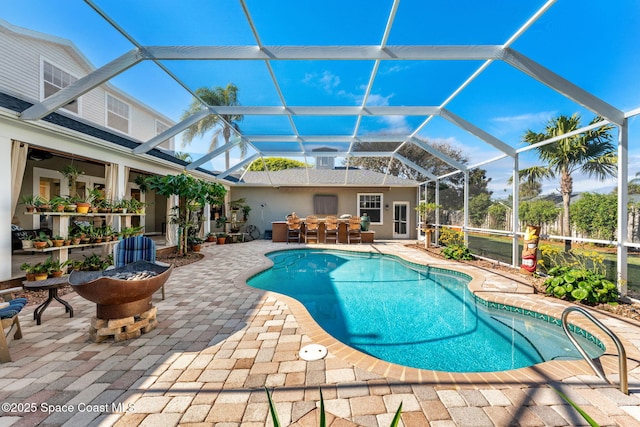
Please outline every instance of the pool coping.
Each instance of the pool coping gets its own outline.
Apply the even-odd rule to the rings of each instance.
[[[272,291],[264,291],[286,304],[297,321],[303,333],[307,335],[311,342],[325,346],[329,354],[366,371],[386,378],[446,388],[476,388],[481,385],[502,388],[518,385],[538,385],[542,383],[559,382],[570,377],[579,376],[595,377],[595,374],[585,360],[561,361],[551,361],[513,370],[493,372],[469,372],[463,373],[438,371],[408,367],[384,361],[364,353],[339,341],[321,328],[301,303],[292,297]],[[405,253],[397,253],[375,245],[359,245],[355,247],[319,245],[299,245],[267,250],[262,254],[278,251],[308,249],[323,249],[352,252],[372,252],[395,256],[407,262],[462,273],[471,277],[468,287],[475,298],[494,304],[508,306],[528,312],[533,312],[559,319],[564,308],[576,305],[565,301],[535,293],[532,287],[510,277],[466,264],[434,258],[423,252],[413,249],[420,259],[409,259]],[[618,356],[615,344],[605,333],[583,316],[578,317],[574,314],[570,320],[571,324],[591,334],[605,346],[606,350],[598,359],[609,381],[618,385]],[[264,265],[257,266],[236,277],[233,285],[247,289],[247,280],[272,266],[271,260],[264,256]],[[640,353],[632,343],[619,336],[627,352],[628,372],[640,365]],[[624,319],[580,305],[601,321],[610,318],[628,322],[636,326],[640,324],[629,319]],[[500,276],[506,282],[511,282],[512,291],[506,291],[496,284],[496,276]]]

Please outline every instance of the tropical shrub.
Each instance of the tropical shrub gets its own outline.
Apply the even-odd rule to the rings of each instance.
[[[604,264],[604,257],[596,251],[573,250],[565,253],[559,246],[545,245],[540,245],[542,257],[538,264],[544,267],[548,264],[547,273],[549,277],[542,283],[546,288],[546,293],[553,296],[570,301],[578,301],[592,305],[618,301],[618,292],[616,284],[606,279],[606,268]]]
[[[556,266],[549,270],[550,277],[545,280],[546,293],[553,296],[570,301],[579,301],[587,304],[594,305],[601,303],[615,302],[618,298],[618,291],[615,283],[608,280],[602,275],[586,269],[577,269],[566,266]]]
[[[447,259],[460,260],[471,260],[474,258],[470,251],[468,247],[460,244],[454,244],[456,245],[446,246],[442,251],[443,256]]]
[[[464,245],[464,237],[463,233],[457,230],[450,228],[443,227],[440,231],[439,238],[439,244],[443,246]]]

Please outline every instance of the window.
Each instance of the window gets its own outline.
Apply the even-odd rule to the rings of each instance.
[[[170,128],[170,126],[169,126],[164,123],[160,121],[156,120],[156,135],[158,135],[164,132]],[[174,145],[174,139],[173,137],[163,141],[160,145],[160,147],[170,150],[172,150]]]
[[[383,195],[379,193],[362,193],[358,195],[358,216],[362,216],[362,214],[367,213],[370,218],[371,224],[382,225]]]
[[[62,89],[75,82],[77,78],[50,63],[46,61],[43,61],[42,69],[43,73],[42,79],[43,85],[43,91],[42,89],[43,98],[46,99]],[[77,98],[61,108],[63,108],[77,114],[79,111],[79,103]]]
[[[333,195],[314,195],[314,213],[322,215],[336,215],[338,212],[338,200],[337,196]]]
[[[129,121],[130,109],[129,105],[112,96],[107,93],[107,126],[125,133],[129,133]]]

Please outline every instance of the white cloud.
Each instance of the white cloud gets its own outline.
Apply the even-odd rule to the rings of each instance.
[[[341,81],[340,77],[334,74],[329,71],[325,70],[321,74],[315,73],[306,73],[303,79],[304,83],[314,87],[317,87],[322,89],[328,93],[332,93],[335,88],[339,86]]]
[[[558,114],[556,111],[543,111],[543,112],[523,114],[511,116],[502,116],[491,118],[489,122],[493,123],[489,132],[498,137],[507,135],[511,133],[516,132],[523,134],[529,129],[543,129],[546,122]]]

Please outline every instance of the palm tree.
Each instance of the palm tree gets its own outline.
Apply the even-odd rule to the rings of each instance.
[[[238,122],[242,121],[243,115],[212,115],[208,116],[186,129],[182,140],[186,143],[190,143],[196,136],[203,136],[208,132],[216,127],[221,126],[218,130],[213,133],[209,149],[211,151],[215,149],[218,145],[218,137],[221,131],[226,145],[229,144],[232,128],[239,132],[239,127]],[[233,83],[229,83],[225,88],[219,87],[210,88],[204,87],[196,89],[196,94],[200,99],[194,98],[189,107],[182,115],[182,120],[198,112],[203,108],[201,100],[211,106],[233,106],[240,105],[238,99],[238,89]],[[242,157],[246,156],[247,148],[247,144],[243,141],[239,145]],[[225,163],[226,169],[229,169],[230,163],[230,156],[229,151],[225,151]]]
[[[563,203],[562,231],[566,234],[570,229],[570,216],[569,211],[570,199],[573,189],[573,172],[580,172],[601,180],[611,176],[615,176],[616,170],[617,158],[615,145],[611,141],[611,126],[606,125],[590,131],[561,139],[554,143],[543,145],[535,148],[540,159],[548,164],[544,166],[536,166],[519,171],[520,178],[530,182],[534,182],[559,175],[560,181],[560,191]],[[538,133],[528,130],[523,137],[523,142],[533,144],[577,130],[581,127],[579,114],[574,114],[570,117],[563,115],[548,121],[544,132]],[[571,250],[571,240],[565,240],[565,251]],[[601,117],[596,116],[590,124],[602,121]]]

